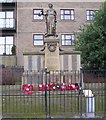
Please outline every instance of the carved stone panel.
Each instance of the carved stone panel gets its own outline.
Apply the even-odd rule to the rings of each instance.
[[[47,46],[50,52],[54,52],[56,50],[57,44],[58,43],[47,43]]]
[[[59,52],[59,47],[58,42],[53,42],[55,41],[54,38],[52,43],[52,41],[50,42],[51,41],[46,41],[45,44],[45,67],[46,67],[50,70],[60,70],[60,65]]]

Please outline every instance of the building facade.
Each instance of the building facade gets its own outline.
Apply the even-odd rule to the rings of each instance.
[[[44,52],[41,51],[44,45],[45,23],[45,18],[42,16],[38,16],[38,15],[42,9],[44,11],[48,9],[48,4],[49,2],[53,4],[53,6],[57,13],[57,20],[56,33],[58,34],[59,44],[60,48],[65,51],[64,52],[60,52],[60,69],[63,70],[76,70],[80,68],[80,53],[79,51],[75,51],[75,41],[78,40],[76,35],[79,31],[80,27],[81,27],[85,24],[88,24],[93,21],[94,17],[93,16],[95,12],[95,11],[99,10],[101,5],[102,5],[102,2],[98,1],[99,2],[79,2],[81,1],[75,2],[55,2],[51,1],[41,2],[36,1],[36,0],[32,2],[20,2],[22,1],[17,2],[6,0],[2,0],[1,4],[2,6],[0,10],[0,27],[1,31],[0,38],[0,46],[1,64],[6,64],[4,65],[11,66],[13,65],[18,66],[24,66],[26,71],[26,69],[38,70],[44,68]],[[10,50],[14,47],[12,46],[15,45],[15,54]],[[4,58],[5,56],[5,60],[3,60]],[[9,60],[11,61],[9,64]],[[3,63],[3,61],[7,62]]]
[[[17,17],[17,3],[13,0],[0,0],[0,65],[8,66],[12,66],[16,65],[16,56],[15,54],[13,50],[12,52],[12,50],[16,43],[16,39],[17,23],[17,19],[16,21]],[[13,54],[14,53],[14,56]]]

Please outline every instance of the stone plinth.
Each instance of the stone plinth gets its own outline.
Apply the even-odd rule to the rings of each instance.
[[[59,39],[53,38],[47,38],[44,40],[45,46],[45,67],[46,67],[50,70],[55,70],[53,71],[60,70],[60,66],[59,51]]]

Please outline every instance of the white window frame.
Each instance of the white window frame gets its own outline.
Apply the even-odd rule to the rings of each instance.
[[[33,9],[33,19],[36,20],[43,20],[43,15],[39,16],[39,13],[44,9]]]
[[[33,45],[36,46],[40,46],[44,45],[44,35],[42,34],[33,34]]]
[[[61,9],[60,12],[60,19],[63,20],[75,20],[75,13],[74,9]]]
[[[15,22],[14,17],[14,11],[0,11],[0,28],[14,28],[15,27],[15,23],[14,25]]]
[[[14,43],[14,36],[0,36],[0,55],[4,55],[3,54],[7,55],[11,55],[12,54],[11,50]]]
[[[61,45],[64,46],[74,46],[75,44],[75,35],[73,34],[61,34]]]
[[[7,3],[16,2],[16,0],[0,0],[0,3],[5,3],[6,2]]]
[[[86,10],[86,17],[87,21],[93,21],[94,19],[95,12],[99,11],[97,10]]]

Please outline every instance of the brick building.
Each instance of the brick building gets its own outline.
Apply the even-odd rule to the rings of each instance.
[[[52,3],[55,10],[56,10],[57,14],[57,24],[56,31],[58,35],[59,43],[60,48],[64,50],[64,52],[60,52],[60,68],[63,70],[67,69],[71,70],[80,68],[80,53],[79,51],[75,51],[75,41],[77,40],[76,33],[79,32],[79,28],[85,24],[88,24],[93,21],[93,16],[95,11],[99,10],[100,6],[101,6],[103,1],[99,0],[95,2],[83,2],[79,0],[77,0],[74,2],[70,1],[72,0],[66,2],[62,1],[62,3],[60,0],[53,2],[53,0],[48,0],[39,2],[35,0],[31,2],[25,1],[19,1],[17,2],[13,0],[0,0],[0,6],[1,4],[0,11],[0,31],[1,29],[0,38],[0,65],[4,64],[6,66],[22,66],[27,67],[24,69],[29,69],[38,70],[44,68],[44,53],[40,50],[42,49],[44,44],[45,24],[45,20],[43,16],[38,16],[38,14],[41,10],[45,10],[44,11],[48,9],[48,3]],[[10,50],[12,49],[13,51]]]

